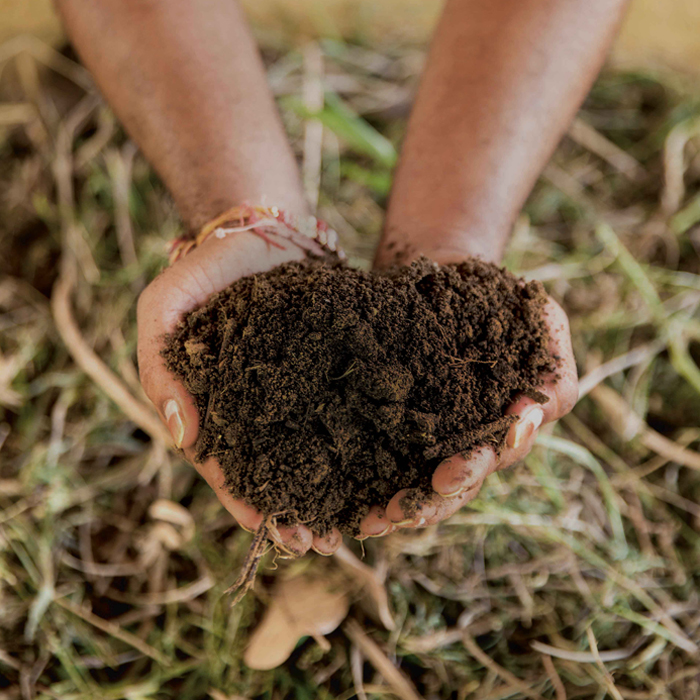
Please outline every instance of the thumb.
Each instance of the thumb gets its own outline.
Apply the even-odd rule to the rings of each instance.
[[[183,449],[191,448],[197,440],[199,415],[195,401],[175,375],[167,369],[165,360],[161,353],[164,347],[166,334],[174,331],[180,316],[188,310],[184,294],[178,286],[171,284],[172,278],[168,270],[162,274],[144,290],[139,298],[137,309],[138,341],[138,360],[140,379],[146,394],[153,403],[161,418],[168,428],[176,446]],[[182,307],[181,313],[176,312]]]
[[[199,415],[195,401],[182,384],[167,368],[162,353],[166,335],[173,332],[185,314],[205,304],[210,296],[224,289],[241,277],[266,271],[282,263],[303,258],[306,252],[291,243],[282,248],[272,248],[261,238],[251,233],[241,233],[221,239],[211,237],[163,272],[142,292],[137,305],[138,357],[140,378],[146,393],[170,431],[176,445],[187,451],[197,440]]]

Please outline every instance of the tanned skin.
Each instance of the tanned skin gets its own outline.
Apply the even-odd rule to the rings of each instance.
[[[624,12],[627,0],[448,0],[432,46],[407,133],[390,200],[385,233],[376,255],[377,268],[398,260],[407,262],[422,253],[441,263],[459,261],[470,255],[500,261],[513,223],[533,185],[594,81]],[[230,0],[56,0],[71,40],[115,113],[170,189],[186,226],[193,231],[231,206],[244,203],[275,205],[297,216],[308,213],[299,174],[266,80],[260,57],[239,5]],[[194,462],[199,417],[193,399],[166,369],[160,354],[163,334],[171,332],[182,316],[237,279],[304,256],[292,243],[283,250],[271,247],[254,235],[246,233],[220,240],[213,237],[156,278],[140,296],[138,308],[138,357],[142,385],[178,444],[241,525],[254,531],[262,521],[262,515],[228,493],[217,461]],[[467,460],[457,455],[438,466],[433,478],[434,495],[409,519],[400,511],[401,491],[385,506],[374,503],[361,525],[363,536],[380,536],[401,527],[420,527],[448,517],[477,494],[486,476],[522,458],[531,449],[540,426],[569,412],[577,399],[577,378],[566,315],[552,299],[545,309],[553,353],[559,357],[558,378],[542,376],[542,390],[550,399],[541,407],[523,396],[507,410],[518,417],[499,456],[486,447]],[[321,538],[302,525],[280,530],[284,541],[296,552],[333,553],[343,540],[337,530]]]

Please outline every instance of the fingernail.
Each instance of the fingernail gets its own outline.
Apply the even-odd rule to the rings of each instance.
[[[392,526],[389,522],[381,532],[374,534],[369,535],[369,537],[373,538],[385,536]]]
[[[439,495],[445,498],[453,498],[462,494],[463,492],[472,487],[473,484],[470,482],[466,484],[462,483],[457,483],[451,486],[450,490],[444,491],[436,491]]]
[[[526,442],[541,425],[544,418],[544,413],[541,407],[537,406],[532,406],[524,411],[515,424],[509,433],[507,442],[509,446],[516,449]]]
[[[470,488],[471,488],[471,484],[459,487],[458,489],[447,493],[438,492],[441,497],[448,498],[453,498],[457,497],[461,495]]]
[[[480,484],[479,480],[461,487],[457,490],[453,492],[448,494],[444,494],[438,493],[445,498],[456,498],[464,494],[469,491],[480,488]]]
[[[444,489],[439,490],[435,489],[436,493],[443,497],[450,498],[460,495],[465,489],[469,488],[471,484],[470,480],[473,475],[472,469],[465,469],[463,465],[454,464],[454,458],[451,457],[443,461],[436,469],[436,473],[441,472],[448,472],[452,477],[449,483],[445,484]]]
[[[336,552],[324,552],[318,549],[312,544],[311,549],[317,554],[321,556],[327,557],[331,557]]]
[[[185,427],[181,411],[179,405],[174,399],[169,399],[164,406],[164,413],[167,425],[177,448],[181,448],[184,439]]]
[[[410,518],[406,517],[399,522],[392,523],[396,526],[412,525],[419,527],[427,521],[427,519],[435,514],[436,510],[435,506],[430,503],[424,503],[416,507],[415,511]]]

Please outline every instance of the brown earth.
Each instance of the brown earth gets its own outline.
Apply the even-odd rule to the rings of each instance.
[[[324,533],[334,526],[347,533],[356,533],[359,520],[373,503],[383,505],[401,488],[429,489],[432,472],[442,459],[487,443],[500,449],[511,421],[503,412],[518,392],[534,392],[539,373],[553,368],[542,311],[546,296],[539,282],[525,283],[503,269],[477,260],[441,267],[424,258],[410,265],[379,274],[352,269],[336,261],[309,259],[239,280],[188,316],[168,339],[164,353],[168,366],[195,397],[202,419],[196,459],[215,456],[222,465],[231,492],[284,524],[306,523],[314,532]]]

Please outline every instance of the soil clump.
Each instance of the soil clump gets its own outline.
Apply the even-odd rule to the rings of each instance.
[[[512,419],[503,412],[519,392],[537,396],[538,375],[555,369],[541,312],[547,298],[539,282],[525,282],[497,266],[474,259],[441,267],[425,258],[380,274],[353,269],[338,261],[310,258],[239,280],[187,316],[167,340],[164,355],[168,368],[178,376],[197,402],[201,419],[196,453],[198,461],[213,456],[221,463],[230,492],[283,524],[303,523],[321,535],[333,527],[356,535],[358,522],[372,504],[384,505],[403,487],[429,492],[432,473],[442,459],[488,444],[500,450]]]

